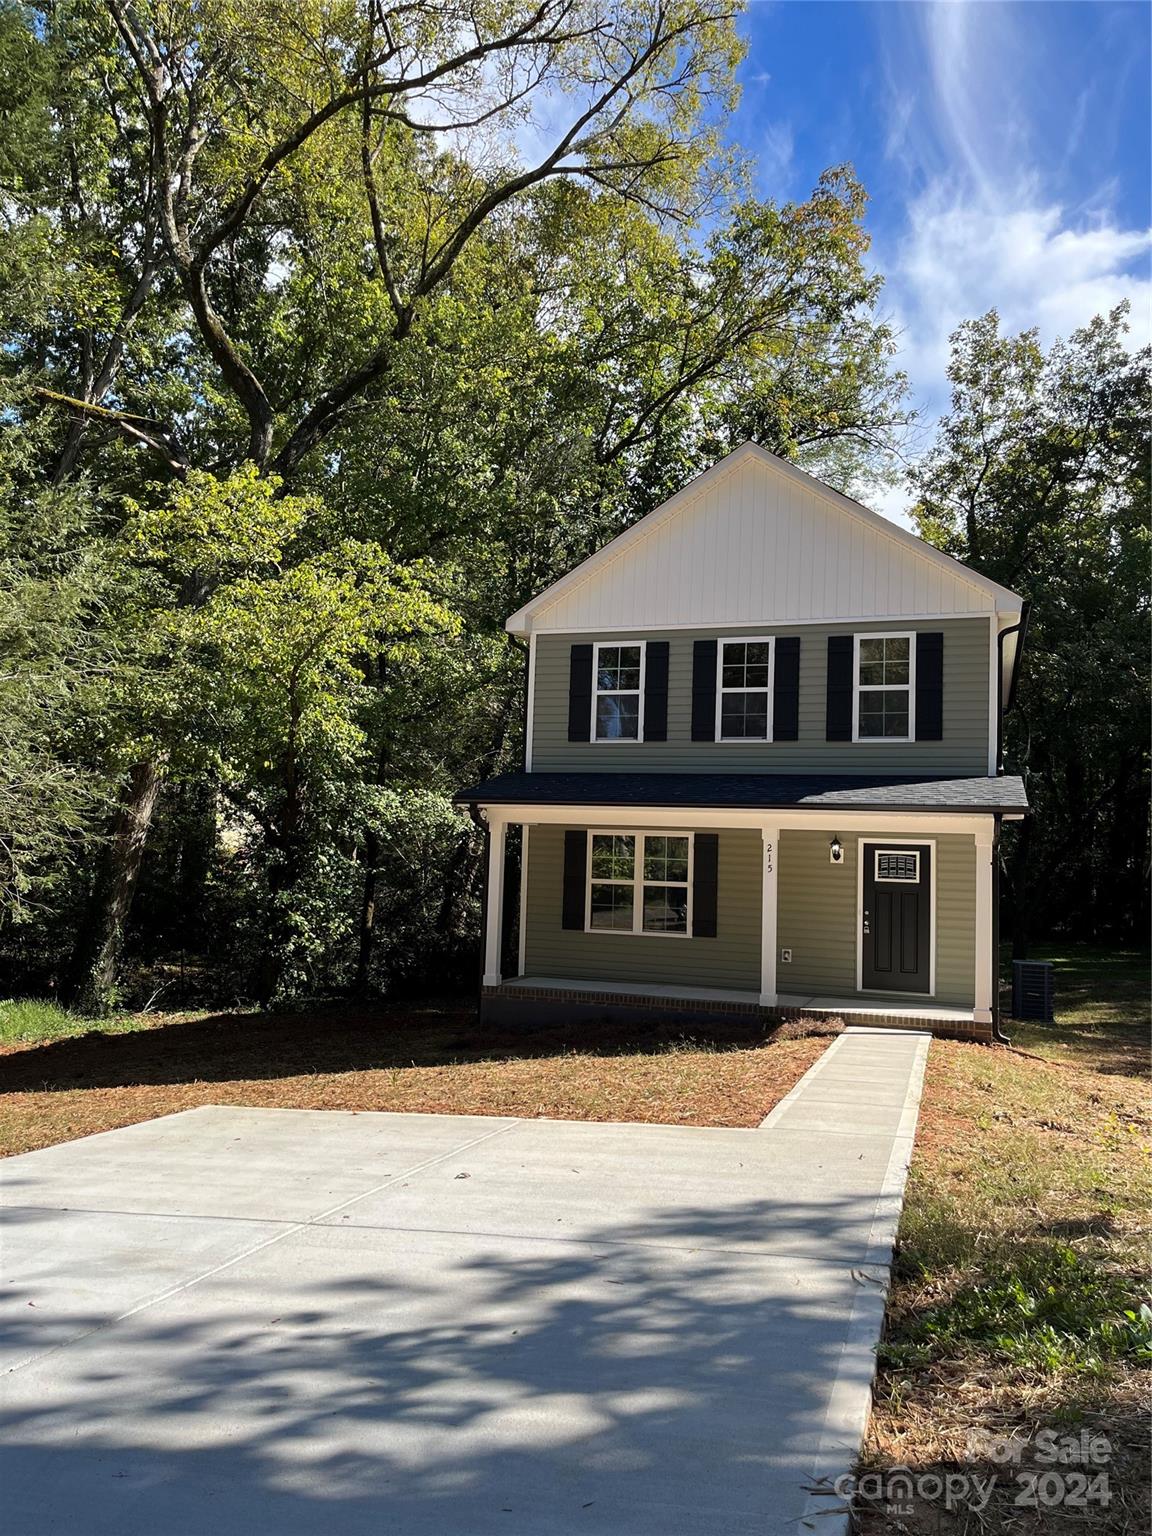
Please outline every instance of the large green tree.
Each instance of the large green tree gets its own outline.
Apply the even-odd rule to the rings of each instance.
[[[899,418],[901,388],[865,261],[864,194],[847,170],[829,173],[805,202],[782,206],[749,198],[739,160],[720,152],[709,126],[731,100],[738,45],[726,0],[540,0],[534,5],[398,6],[321,0],[294,7],[81,0],[75,5],[0,9],[0,68],[13,106],[0,125],[5,254],[0,269],[1,362],[15,431],[37,445],[23,468],[28,495],[83,484],[94,525],[144,593],[124,614],[137,674],[103,690],[99,728],[81,711],[65,747],[95,779],[120,785],[74,969],[95,1000],[113,976],[138,874],[163,886],[146,853],[166,780],[204,805],[225,797],[249,830],[250,876],[274,905],[300,902],[325,847],[343,873],[313,879],[348,891],[345,943],[362,985],[369,983],[380,910],[459,935],[471,915],[475,849],[434,795],[517,750],[521,660],[500,629],[503,615],[744,435],[829,467],[844,485],[877,458]],[[238,574],[207,557],[195,568],[128,532],[153,517],[169,528],[186,484],[198,505],[258,519],[257,481],[307,512],[279,558],[244,567],[261,624],[235,623],[232,650],[176,646],[183,666],[207,659],[187,697],[198,699],[213,664],[240,680],[276,667],[261,640],[279,603],[320,597],[307,573],[360,570],[374,548],[392,573],[373,628],[352,626],[358,650],[325,658],[325,678],[356,747],[309,775],[309,852],[288,855],[268,808],[292,804],[253,746],[269,730],[259,687],[239,688],[194,715],[175,707],[170,647],[208,624]],[[396,827],[405,805],[437,850],[441,898],[427,881],[417,902]],[[397,647],[393,599],[414,563],[421,600],[439,615],[416,645]],[[452,645],[441,643],[447,607],[465,626]]]
[[[1009,867],[1017,950],[1023,952],[1029,932],[1063,932],[1079,938],[1146,940],[1148,923],[1149,473],[1152,442],[1152,353],[1126,348],[1126,305],[1043,350],[1034,331],[1004,337],[994,311],[961,327],[952,339],[952,406],[915,475],[918,530],[939,546],[1032,600],[1032,610],[1016,709],[1008,723],[1009,766],[1024,773],[1033,810]]]

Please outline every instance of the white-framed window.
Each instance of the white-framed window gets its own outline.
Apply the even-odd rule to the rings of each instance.
[[[687,938],[692,932],[692,889],[693,835],[689,833],[645,833],[589,830],[588,837],[588,882],[585,930]]]
[[[855,635],[854,659],[853,740],[858,741],[912,741],[915,737],[914,700],[915,672],[915,635],[911,632]]]
[[[596,741],[641,741],[643,737],[643,708],[646,642],[610,642],[593,644],[593,685],[591,738]]]
[[[874,853],[874,879],[876,883],[918,883],[920,878],[920,855],[918,851],[876,849]]]
[[[724,741],[765,741],[771,739],[774,647],[770,638],[749,637],[719,640],[717,650],[717,690],[716,739]]]

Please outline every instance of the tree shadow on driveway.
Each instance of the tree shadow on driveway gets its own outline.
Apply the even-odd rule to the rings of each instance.
[[[70,1536],[230,1536],[234,1533],[447,1536],[586,1532],[599,1536],[795,1532],[818,1457],[832,1382],[839,1372],[865,1390],[872,1366],[869,1350],[843,1352],[850,1315],[861,1297],[875,1311],[879,1291],[847,1263],[817,1258],[823,1240],[870,1218],[875,1190],[826,1199],[733,1201],[720,1209],[682,1206],[601,1222],[564,1241],[333,1225],[302,1227],[161,1302],[107,1326],[95,1310],[87,1320],[98,1331],[7,1378],[4,1463],[9,1530],[28,1536],[67,1530]],[[17,1316],[7,1342],[32,1326]]]

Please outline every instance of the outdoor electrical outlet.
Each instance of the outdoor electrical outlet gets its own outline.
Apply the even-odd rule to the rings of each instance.
[[[792,960],[792,950],[789,948],[783,948],[781,951],[781,963],[790,963]]]

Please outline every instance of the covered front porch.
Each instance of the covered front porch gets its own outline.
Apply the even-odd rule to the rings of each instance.
[[[993,936],[995,816],[987,814],[781,809],[770,816],[751,807],[489,804],[483,808],[489,839],[482,1008],[487,1016],[522,1020],[618,1016],[622,1021],[657,1007],[687,1021],[742,1013],[779,1018],[838,1018],[851,1024],[904,1026],[982,1038],[993,1037]],[[592,906],[595,871],[585,873],[587,902],[580,923],[567,923],[565,848],[579,837],[622,839],[640,861],[650,836],[718,846],[712,926],[698,933],[686,922],[682,933],[642,931],[597,931]],[[875,870],[876,850],[906,859],[917,850],[923,862],[922,968],[909,985],[879,986],[868,968],[872,895],[865,891],[866,872]],[[508,832],[522,829],[520,891],[506,890]],[[506,944],[512,927],[518,930],[514,953]]]

